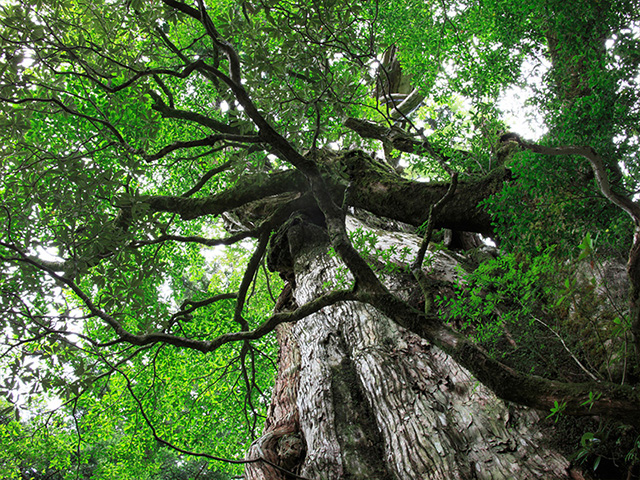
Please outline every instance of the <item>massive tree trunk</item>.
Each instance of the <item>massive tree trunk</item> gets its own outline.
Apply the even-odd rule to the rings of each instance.
[[[274,464],[309,479],[521,479],[569,479],[569,461],[546,445],[537,424],[539,417],[535,411],[506,404],[476,380],[447,355],[421,338],[403,329],[370,306],[357,302],[342,302],[303,319],[295,324],[279,326],[280,370],[264,435],[250,449],[249,458],[265,458]],[[309,302],[334,286],[342,274],[336,258],[328,254],[328,239],[321,228],[311,223],[298,222],[289,227],[286,244],[275,247],[287,249],[291,256],[280,254],[278,267],[294,286],[292,294],[297,304]],[[384,249],[396,244],[398,254],[405,245],[412,251],[405,262],[410,262],[418,247],[419,238],[410,234],[377,230],[377,248]],[[432,257],[428,273],[436,280],[451,281],[456,262],[453,256],[443,252]],[[272,465],[257,461],[247,467],[247,479],[293,478]],[[406,299],[414,293],[401,274],[387,275],[387,284]],[[354,218],[347,218],[350,229],[367,227]],[[281,261],[290,257],[291,263]]]

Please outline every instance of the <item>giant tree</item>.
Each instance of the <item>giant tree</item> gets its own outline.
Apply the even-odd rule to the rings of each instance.
[[[638,187],[637,2],[473,1],[418,2],[410,0],[362,2],[302,1],[133,1],[124,3],[64,0],[9,2],[2,6],[0,104],[3,112],[1,282],[6,392],[25,386],[62,397],[77,432],[76,464],[88,463],[90,439],[125,438],[135,448],[122,472],[103,458],[100,475],[111,478],[152,457],[155,444],[210,460],[234,454],[234,445],[262,429],[243,460],[246,478],[570,478],[570,461],[545,439],[536,420],[547,415],[598,418],[633,430],[640,425],[640,395],[636,387],[640,346],[640,206],[633,196]],[[502,93],[515,86],[531,90],[543,135],[534,142],[518,135],[518,124],[507,128],[497,105]],[[612,271],[624,256],[628,272],[612,278],[595,268],[606,261]],[[580,336],[588,330],[599,337],[596,347]],[[117,458],[117,447],[105,446],[106,458]],[[522,72],[543,71],[534,81]],[[277,361],[275,384],[268,368]],[[596,306],[584,315],[586,299]],[[585,450],[596,440],[583,436]]]

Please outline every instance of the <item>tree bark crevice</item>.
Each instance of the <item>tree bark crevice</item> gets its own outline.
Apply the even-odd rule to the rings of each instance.
[[[545,445],[536,411],[511,406],[502,401],[440,349],[398,325],[370,305],[350,300],[330,306],[291,325],[291,333],[299,350],[301,359],[296,404],[300,426],[308,450],[299,472],[304,477],[330,479],[363,478],[412,480],[416,478],[443,479],[568,479],[569,462],[561,455]],[[291,251],[296,283],[294,295],[298,304],[309,302],[335,285],[340,269],[338,258],[327,255],[327,238],[319,235],[320,227],[297,224],[298,232],[289,236],[294,239]],[[445,256],[434,263],[437,270],[452,275],[455,262],[452,257]],[[351,228],[361,224],[348,221]]]

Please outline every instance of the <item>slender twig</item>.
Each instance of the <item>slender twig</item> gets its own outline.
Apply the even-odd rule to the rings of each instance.
[[[189,197],[200,190],[212,177],[226,170],[233,165],[233,161],[230,160],[218,166],[211,169],[203,175],[199,181],[190,189],[181,196],[183,197]]]
[[[415,259],[410,268],[412,273],[420,288],[425,302],[425,306],[424,310],[427,315],[431,314],[433,303],[433,296],[425,273],[422,268],[427,249],[432,237],[435,222],[442,208],[453,196],[457,187],[458,177],[457,171],[451,175],[451,182],[447,191],[439,201],[430,207],[425,233]]]
[[[260,231],[260,228],[257,229],[244,231],[229,237],[217,239],[213,238],[206,238],[198,236],[183,236],[166,234],[152,240],[142,240],[132,242],[129,246],[133,248],[161,243],[168,241],[173,241],[183,243],[195,243],[207,246],[227,245],[231,245],[246,238],[257,237]]]
[[[438,202],[430,206],[426,229],[418,253],[414,262],[411,267],[412,270],[416,269],[421,270],[428,245],[430,243],[436,219],[443,206],[452,198],[456,190],[458,181],[458,176],[457,172],[454,172],[451,177],[451,182],[447,191]]]
[[[264,232],[259,239],[258,244],[247,266],[239,288],[236,307],[234,314],[234,320],[239,323],[244,331],[249,330],[249,325],[242,315],[246,300],[247,293],[250,286],[253,282],[255,275],[265,253],[270,236],[270,232]]]
[[[547,324],[541,320],[533,316],[532,317],[533,319],[545,327],[557,337],[563,346],[565,350],[571,357],[580,368],[594,381],[598,382],[601,380],[594,375],[587,369],[584,366],[579,360],[571,351],[566,344],[563,338],[552,328]]]
[[[155,440],[159,443],[171,449],[183,454],[199,458],[206,458],[210,460],[218,461],[226,463],[239,465],[263,462],[284,473],[300,480],[311,480],[298,475],[285,469],[270,461],[262,457],[251,459],[231,459],[217,456],[202,452],[196,452],[178,446],[160,436],[155,426],[149,417],[141,401],[134,391],[131,380],[127,374],[121,370],[116,368],[116,370],[125,380],[127,387],[129,393],[137,405],[140,413],[145,423],[150,430]]]
[[[146,154],[142,151],[136,150],[134,153],[142,155],[146,161],[153,161],[161,158],[177,150],[187,148],[191,148],[203,146],[210,146],[214,145],[218,142],[227,141],[245,143],[259,143],[265,140],[258,135],[217,134],[213,134],[204,138],[187,141],[177,141],[162,148],[153,154]]]
[[[118,130],[108,121],[88,115],[82,113],[67,106],[60,100],[53,98],[46,98],[32,97],[19,99],[15,99],[4,97],[0,97],[0,101],[18,105],[28,103],[46,103],[55,105],[65,112],[80,118],[102,125],[112,132],[121,144],[126,145],[126,142]]]

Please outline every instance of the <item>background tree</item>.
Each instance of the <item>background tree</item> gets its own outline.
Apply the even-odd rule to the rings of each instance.
[[[631,479],[638,464],[640,313],[640,207],[634,197],[638,187],[638,2],[440,2],[222,1],[210,4],[162,0],[115,4],[91,1],[11,2],[2,7],[0,104],[3,112],[1,282],[5,377],[3,389],[10,401],[51,394],[65,402],[56,414],[33,403],[31,421],[6,420],[1,438],[14,446],[1,464],[7,478],[51,473],[63,477],[119,478],[167,475],[182,462],[171,455],[195,456],[182,472],[200,478],[244,470],[245,478],[577,478],[567,455],[538,424],[539,412],[567,424],[565,415],[592,419],[572,425],[579,460],[615,460]],[[514,86],[529,89],[545,133],[536,142],[509,133],[497,104],[502,95]],[[16,462],[41,444],[47,453],[35,467]],[[479,234],[492,238],[500,250],[484,247]],[[54,445],[41,432],[54,430]]]

